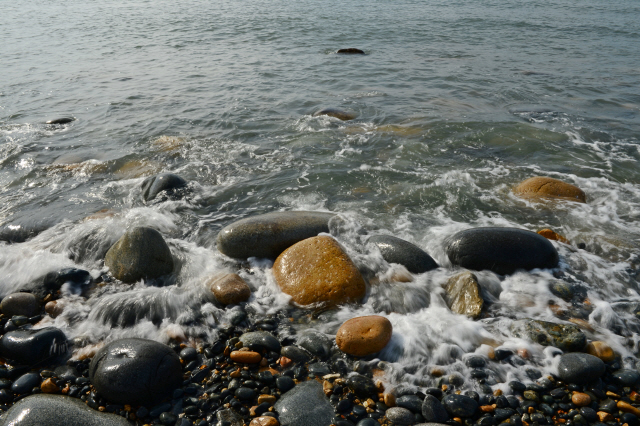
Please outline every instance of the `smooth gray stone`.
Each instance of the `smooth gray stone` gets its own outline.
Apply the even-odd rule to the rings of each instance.
[[[394,407],[386,410],[385,415],[394,425],[412,425],[415,421],[415,417],[413,413],[409,410],[405,408],[401,407]]]
[[[35,373],[26,373],[14,381],[11,387],[12,391],[17,394],[23,394],[30,393],[33,388],[40,385],[41,380],[39,374]]]
[[[133,283],[143,279],[152,279],[169,274],[173,271],[174,264],[170,250],[163,237],[157,230],[147,227],[136,227],[126,233],[110,248],[105,257],[105,266],[109,267],[111,274],[118,279],[127,283]]]
[[[397,398],[396,402],[396,406],[405,408],[415,413],[421,413],[422,406],[423,400],[419,397],[415,395],[404,395]]]
[[[601,359],[589,354],[576,352],[562,355],[558,365],[558,374],[561,379],[566,382],[579,385],[583,385],[588,384],[598,379],[606,370],[606,365]]]
[[[449,414],[455,417],[470,417],[474,415],[479,406],[477,402],[473,399],[467,396],[463,395],[450,394],[444,397],[442,401],[442,404]]]
[[[164,173],[146,178],[142,183],[142,196],[145,201],[152,201],[160,192],[165,191],[172,196],[175,193],[177,189],[183,188],[187,186],[187,181],[180,176],[170,173]]]
[[[518,270],[529,270],[537,268],[554,268],[558,265],[559,257],[555,248],[545,237],[533,232],[516,228],[484,227],[465,230],[457,233],[448,239],[445,249],[448,257],[454,266],[459,266],[473,270],[489,270],[501,275],[511,274]]]
[[[615,382],[622,386],[633,386],[637,383],[640,378],[640,373],[637,371],[628,369],[616,370],[612,375]]]
[[[301,211],[289,212],[274,212],[242,219],[223,228],[217,236],[217,247],[220,252],[232,258],[245,259],[251,257],[274,259],[289,247],[302,240],[316,236],[320,233],[329,233],[328,221],[336,215],[332,213]]]
[[[178,355],[168,346],[154,341],[143,339],[132,338],[113,341],[102,348],[93,358],[89,367],[89,376],[92,383],[100,395],[111,402],[125,404],[153,406],[172,393],[174,389],[182,384],[182,368]]]
[[[21,315],[29,317],[36,315],[39,311],[39,306],[38,301],[34,295],[30,293],[12,293],[3,298],[0,304],[0,309],[5,316],[9,318],[15,315]]]
[[[286,393],[282,395],[281,399],[277,401],[274,407],[278,415],[281,426],[330,426],[335,420],[334,411],[332,406],[324,394],[322,386],[319,382],[313,380],[301,383]]]
[[[325,358],[329,356],[332,344],[332,340],[322,333],[312,329],[309,329],[298,336],[297,345],[308,351],[312,354],[321,358]]]
[[[297,363],[300,362],[306,362],[311,359],[311,355],[305,350],[293,345],[289,345],[291,346],[286,346],[282,347],[280,354],[288,358]]]
[[[427,422],[433,422],[436,424],[445,422],[449,420],[449,416],[447,412],[441,402],[433,395],[427,394],[423,402],[421,411],[423,416]]]
[[[127,420],[117,415],[104,413],[94,410],[89,407],[79,399],[60,395],[38,394],[23,398],[15,404],[0,418],[2,426],[103,426],[132,426]]]
[[[438,268],[438,265],[432,257],[424,251],[415,245],[399,238],[387,235],[377,235],[369,238],[366,242],[376,245],[380,251],[384,260],[390,263],[396,263],[404,266],[410,272],[416,274],[423,273]]]
[[[33,365],[60,357],[66,353],[68,348],[68,343],[66,337],[62,331],[53,327],[46,327],[41,329],[17,330],[6,333],[0,339],[0,356],[7,359],[15,361],[18,365]]]
[[[260,350],[265,349],[269,351],[279,353],[281,349],[281,344],[271,333],[263,331],[247,332],[240,336],[240,340],[243,344],[244,347],[248,347],[253,350],[257,349]]]

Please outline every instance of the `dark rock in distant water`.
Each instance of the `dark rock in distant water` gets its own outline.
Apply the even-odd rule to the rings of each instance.
[[[558,265],[559,257],[555,248],[545,237],[533,232],[516,228],[487,227],[470,229],[459,232],[450,237],[446,245],[446,252],[453,265],[473,270],[490,270],[501,275],[511,274],[520,269],[527,270],[538,268],[553,268]]]
[[[177,175],[169,173],[164,173],[146,178],[142,183],[142,196],[145,201],[151,201],[161,192],[165,191],[168,195],[173,196],[180,195],[177,190],[187,187],[187,181],[181,177]]]
[[[72,117],[62,117],[64,118],[59,118],[47,121],[46,124],[54,125],[57,124],[66,124],[75,121],[76,119]]]
[[[154,229],[147,227],[136,227],[126,233],[110,248],[105,257],[105,265],[109,268],[112,275],[123,282],[132,283],[144,278],[152,279],[172,273],[174,265],[173,259],[169,248],[161,234]]]
[[[334,410],[328,399],[324,396],[322,385],[316,381],[311,380],[299,384],[292,389],[282,395],[282,397],[275,405],[275,409],[279,416],[280,424],[290,426],[328,426],[335,422]]]
[[[286,249],[296,243],[305,239],[329,232],[328,221],[336,214],[321,212],[295,211],[287,212],[274,212],[242,219],[223,228],[217,236],[217,247],[220,252],[232,258],[244,259],[251,257],[274,259]]]
[[[27,222],[23,223],[11,223],[0,226],[0,241],[4,241],[10,243],[20,243],[36,236],[45,230],[51,227],[52,223],[36,222]]]
[[[154,341],[143,339],[132,338],[113,341],[104,347],[94,356],[89,368],[89,374],[91,382],[101,396],[114,403],[151,406],[159,402],[182,383],[182,368],[179,357],[170,347]]]
[[[367,242],[376,245],[380,251],[385,261],[389,263],[397,263],[405,266],[410,273],[420,274],[438,268],[437,264],[431,256],[415,245],[399,238],[387,235],[377,235],[369,238]]]
[[[47,327],[42,329],[18,330],[12,331],[5,334],[0,339],[0,356],[13,361],[20,365],[27,365],[32,366],[42,362],[54,360],[67,352],[67,341],[66,337],[62,331],[53,327]]]
[[[2,416],[2,425],[24,426],[130,426],[130,423],[125,419],[117,415],[104,413],[92,409],[79,399],[60,395],[37,394],[21,399]]]
[[[345,49],[340,49],[335,53],[342,54],[360,54],[364,55],[366,53],[365,52],[359,49],[355,48],[343,48]]]
[[[316,112],[312,115],[317,116],[329,116],[340,119],[340,120],[345,121],[351,120],[356,118],[356,114],[350,112],[332,108],[327,108]]]

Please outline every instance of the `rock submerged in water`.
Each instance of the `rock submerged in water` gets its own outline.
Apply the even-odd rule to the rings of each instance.
[[[130,426],[129,422],[122,417],[115,414],[108,414],[92,409],[79,399],[60,395],[36,394],[22,399],[12,406],[2,417],[2,424],[16,426],[58,426],[62,425],[69,426]]]
[[[545,177],[532,177],[518,184],[513,190],[515,194],[523,198],[551,198],[574,201],[582,203],[586,203],[586,195],[582,190],[574,185],[553,178]]]
[[[187,187],[187,181],[180,176],[170,173],[163,173],[146,178],[142,183],[142,196],[145,201],[150,201],[156,198],[159,193],[164,191],[169,195],[176,195],[178,190]]]
[[[361,357],[376,353],[383,349],[391,339],[392,333],[392,326],[388,319],[384,317],[375,315],[367,316],[353,318],[343,323],[337,332],[336,337],[336,343],[339,349],[344,352],[351,355]]]
[[[366,292],[366,285],[362,276],[357,268],[339,244],[331,237],[327,236],[311,237],[295,244],[284,251],[276,260],[273,266],[273,273],[277,284],[284,293],[292,296],[292,303],[303,306],[317,306],[330,307],[346,303],[358,302],[363,298]]]
[[[76,120],[75,118],[71,117],[62,117],[64,118],[60,118],[49,120],[44,124],[54,125],[59,124],[67,124]]]
[[[133,283],[142,279],[152,279],[172,273],[174,267],[172,255],[168,246],[159,232],[149,227],[137,227],[125,233],[110,249],[105,256],[105,263],[114,277],[126,283]]]
[[[207,282],[207,286],[212,292],[218,302],[224,305],[236,304],[247,301],[251,295],[251,289],[243,279],[238,274],[223,274],[213,277]]]
[[[344,49],[340,49],[335,53],[342,54],[360,54],[364,55],[366,53],[365,52],[359,49],[355,48],[342,48]]]
[[[558,366],[558,373],[561,380],[572,384],[585,385],[597,380],[606,370],[606,366],[602,360],[592,355],[581,353],[568,353],[561,356]]]
[[[217,236],[217,247],[220,252],[232,258],[245,259],[251,257],[275,259],[287,248],[302,240],[329,232],[329,220],[336,215],[332,213],[303,211],[291,211],[287,212],[274,212],[242,219],[223,228]]]
[[[568,352],[581,351],[585,348],[587,341],[585,334],[575,325],[561,324],[537,320],[526,319],[515,321],[512,325],[512,331],[517,337],[526,338],[543,346],[554,346],[564,351]]]
[[[446,253],[453,265],[473,270],[490,270],[501,275],[511,274],[520,269],[525,270],[540,268],[553,268],[558,265],[559,257],[555,248],[545,237],[533,232],[517,228],[485,227],[487,228],[475,228],[461,231],[450,237],[446,245]]]
[[[92,360],[89,367],[89,375],[91,382],[101,396],[111,402],[125,404],[154,405],[170,394],[173,390],[182,384],[182,368],[179,357],[170,347],[154,341],[144,339],[130,338],[117,340],[108,344],[98,351]]]
[[[396,263],[404,266],[410,273],[419,274],[438,268],[438,265],[432,257],[424,251],[415,245],[399,238],[387,235],[371,236],[366,242],[376,245],[380,251],[384,260],[390,263]]]
[[[350,112],[332,108],[327,108],[316,112],[313,114],[315,117],[320,116],[328,116],[332,117],[337,118],[343,121],[347,121],[352,120],[356,118],[356,114]]]
[[[480,295],[480,288],[476,276],[470,272],[464,272],[450,278],[444,286],[445,292],[445,300],[452,311],[458,314],[466,315],[473,319],[477,319],[480,315],[485,302]]]
[[[30,366],[49,361],[52,361],[67,353],[68,343],[65,334],[59,329],[52,327],[48,327],[40,329],[21,329],[8,332],[4,334],[0,340],[0,356],[6,359],[13,360],[19,365],[28,365]]]
[[[335,423],[334,409],[325,395],[323,391],[322,385],[318,382],[311,380],[299,384],[292,389],[283,394],[280,400],[276,403],[274,407],[279,416],[280,424],[288,426],[327,426]]]

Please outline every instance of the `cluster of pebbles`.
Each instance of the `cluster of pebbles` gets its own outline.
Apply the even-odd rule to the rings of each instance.
[[[620,358],[603,342],[589,342],[576,326],[531,320],[520,324],[524,337],[558,349],[558,375],[531,377],[529,384],[511,380],[506,391],[489,385],[487,370],[493,362],[523,365],[527,354],[499,348],[491,349],[488,356],[470,355],[463,360],[471,372],[469,380],[432,371],[437,387],[391,386],[386,378],[390,365],[374,357],[392,339],[393,327],[385,317],[375,315],[354,318],[343,323],[333,339],[311,329],[297,336],[288,311],[260,318],[247,316],[242,307],[252,291],[237,273],[212,276],[207,284],[217,303],[240,312],[229,324],[220,325],[214,343],[193,338],[164,344],[144,339],[116,339],[83,359],[76,350],[83,342],[69,341],[58,328],[37,326],[45,316],[59,316],[64,306],[56,302],[62,285],[75,287],[80,295],[97,282],[86,270],[66,269],[51,274],[25,292],[7,295],[0,304],[0,357],[0,407],[2,425],[112,425],[243,426],[356,426],[439,424],[458,426],[511,424],[529,426],[560,424],[640,426],[640,395],[636,393],[640,375],[636,370],[622,369]],[[375,279],[358,269],[337,241],[326,234],[336,216],[330,213],[284,212],[255,216],[229,225],[218,234],[217,250],[234,259],[253,257],[274,259],[273,272],[276,283],[298,309],[330,308],[347,303],[359,303]],[[558,234],[541,234],[514,228],[475,228],[451,236],[445,249],[452,265],[472,270],[488,269],[500,275],[536,268],[555,268],[559,262],[558,253],[548,239]],[[145,227],[128,230],[106,253],[107,279],[131,283],[170,274],[174,268],[171,252],[159,231]],[[418,274],[440,267],[427,253],[407,242],[391,236],[374,236],[369,239],[387,262],[402,264],[410,274]],[[473,273],[465,272],[445,285],[451,310],[475,318],[482,313],[483,305]],[[514,189],[524,197],[543,196],[585,202],[584,193],[571,185],[549,178],[532,178]],[[143,197],[149,202],[160,194],[180,194],[188,184],[177,175],[165,174],[147,179],[143,184]]]

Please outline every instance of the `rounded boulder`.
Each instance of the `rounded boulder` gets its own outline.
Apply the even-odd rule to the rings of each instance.
[[[19,365],[34,365],[43,362],[55,359],[67,352],[68,344],[65,334],[59,329],[52,327],[41,328],[36,330],[32,329],[27,330],[21,329],[12,331],[4,334],[0,340],[0,356],[6,359],[13,360]]]
[[[522,229],[514,228],[488,227],[484,228],[475,228],[461,231],[450,237],[446,245],[446,253],[453,265],[473,270],[490,270],[501,275],[511,274],[520,269],[527,270],[538,268],[553,268],[558,265],[559,257],[555,247],[544,237],[536,233]]]
[[[354,356],[364,356],[376,353],[383,349],[387,345],[391,338],[393,329],[389,320],[381,316],[373,315],[353,318],[343,323],[336,334],[336,344],[341,351]]]
[[[329,220],[336,215],[332,213],[301,211],[291,212],[274,212],[243,219],[224,227],[217,236],[217,247],[220,252],[232,258],[245,259],[252,257],[272,259],[276,259],[284,250],[301,241],[319,234],[329,232]]]
[[[518,184],[514,189],[515,194],[523,198],[551,198],[567,200],[583,203],[586,203],[586,195],[582,190],[574,185],[553,178],[545,177],[532,177]]]
[[[38,313],[39,307],[38,301],[34,295],[30,293],[15,293],[5,296],[0,304],[0,309],[5,316],[10,318],[15,315],[21,315],[29,317],[36,315]]]
[[[174,264],[170,249],[161,234],[154,229],[147,227],[136,227],[126,233],[110,248],[105,257],[105,264],[115,278],[127,283],[133,283],[143,278],[152,279],[169,274],[173,271]]]
[[[235,304],[247,301],[251,295],[251,289],[244,280],[239,275],[230,273],[231,274],[218,275],[213,277],[207,282],[207,286],[212,291],[218,302],[224,305]]]
[[[290,247],[279,255],[273,266],[275,281],[283,292],[292,296],[292,303],[303,306],[334,306],[346,303],[358,302],[364,297],[366,290],[366,285],[362,276],[356,266],[338,243],[333,238],[326,236],[319,236],[304,240]]]
[[[170,173],[164,173],[146,178],[142,183],[142,196],[145,201],[151,201],[161,192],[165,191],[169,195],[176,195],[177,190],[187,187],[187,181],[180,176]]]
[[[595,356],[584,353],[577,353],[568,353],[561,356],[558,366],[558,374],[561,379],[566,382],[579,385],[583,385],[588,384],[598,379],[606,371],[606,365],[601,359]]]
[[[343,121],[347,121],[352,120],[356,118],[356,114],[350,112],[337,109],[333,108],[327,108],[316,112],[312,115],[316,116],[328,116],[333,117],[339,119]]]
[[[115,340],[103,347],[92,359],[89,369],[89,376],[92,383],[100,395],[109,401],[122,404],[143,405],[154,405],[170,394],[176,388],[182,384],[182,369],[178,355],[166,345],[150,340],[134,338]]]
[[[380,235],[369,238],[367,242],[375,245],[380,251],[384,260],[390,263],[395,263],[405,266],[409,272],[416,274],[423,273],[438,268],[438,265],[432,257],[424,251],[415,245],[399,238],[387,235]]]

